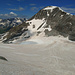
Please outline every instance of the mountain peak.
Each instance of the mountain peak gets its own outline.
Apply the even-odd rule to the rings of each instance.
[[[46,11],[50,10],[51,14],[55,8],[56,9],[57,9],[61,11],[61,12],[65,12],[65,11],[60,8],[61,7],[55,6],[48,6],[42,9],[44,10],[48,10]],[[73,15],[71,14],[66,12],[66,14],[69,15]]]
[[[52,10],[58,7],[56,6],[48,6],[43,9],[44,10]]]
[[[75,18],[74,20],[75,16],[74,18],[71,14],[69,14],[61,9],[60,7],[54,6],[48,6],[46,7],[41,10],[30,19],[27,21],[26,21],[25,25],[23,24],[23,27],[21,24],[20,26],[22,27],[18,27],[17,30],[19,28],[19,30],[14,33],[16,34],[13,34],[13,31],[10,35],[10,33],[8,35],[11,37],[13,37],[11,35],[12,34],[14,37],[14,38],[9,38],[8,36],[4,37],[7,39],[3,41],[5,41],[9,42],[16,39],[15,38],[15,35],[18,39],[23,40],[27,40],[27,38],[31,37],[32,39],[36,38],[40,38],[41,39],[45,37],[56,36],[63,36],[64,38],[67,37],[65,38],[69,37],[70,40],[75,40],[75,36],[74,38],[75,32],[74,34],[75,30]],[[24,29],[24,27],[26,24],[26,26]],[[20,36],[19,34],[20,32]],[[14,28],[13,29],[14,31]]]
[[[48,6],[43,9],[44,10],[51,10],[52,11],[56,8],[57,8],[62,11],[63,11],[60,7],[56,6]]]

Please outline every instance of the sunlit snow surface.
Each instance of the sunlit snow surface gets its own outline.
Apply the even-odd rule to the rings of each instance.
[[[68,41],[64,39],[58,39],[60,40],[56,39],[56,40],[51,39],[51,40],[48,41],[53,41],[48,44],[45,44],[46,42],[42,44],[4,44],[0,43],[0,56],[6,57],[5,58],[9,61],[5,61],[0,59],[0,75],[75,75],[75,43],[73,42]],[[44,40],[45,41],[47,38],[44,39]]]

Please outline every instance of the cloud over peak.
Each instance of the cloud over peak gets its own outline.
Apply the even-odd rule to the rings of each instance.
[[[10,16],[11,15],[17,16],[18,15],[13,12],[10,12]]]

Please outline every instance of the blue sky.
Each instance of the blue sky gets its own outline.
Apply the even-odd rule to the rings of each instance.
[[[0,0],[0,18],[8,18],[17,17],[21,17],[25,18],[23,17],[29,18],[36,14],[38,11],[44,7],[49,6],[58,6],[62,8],[63,10],[67,12],[75,15],[75,1],[73,0]]]

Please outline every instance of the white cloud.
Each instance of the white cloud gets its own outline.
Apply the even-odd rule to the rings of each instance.
[[[10,16],[11,15],[17,16],[18,15],[13,12],[10,12]]]
[[[18,11],[23,11],[25,9],[22,7],[18,7],[20,8],[15,9],[17,8],[13,9],[10,8],[9,10]]]
[[[40,10],[36,7],[31,7],[31,10],[36,12]]]
[[[17,17],[17,14],[13,13],[15,12],[11,12],[8,14],[0,14],[0,17],[3,18],[10,18]]]
[[[63,9],[65,11],[69,13],[75,13],[75,8],[73,8],[61,7],[61,9]]]
[[[16,13],[10,12],[10,14],[14,14]]]

